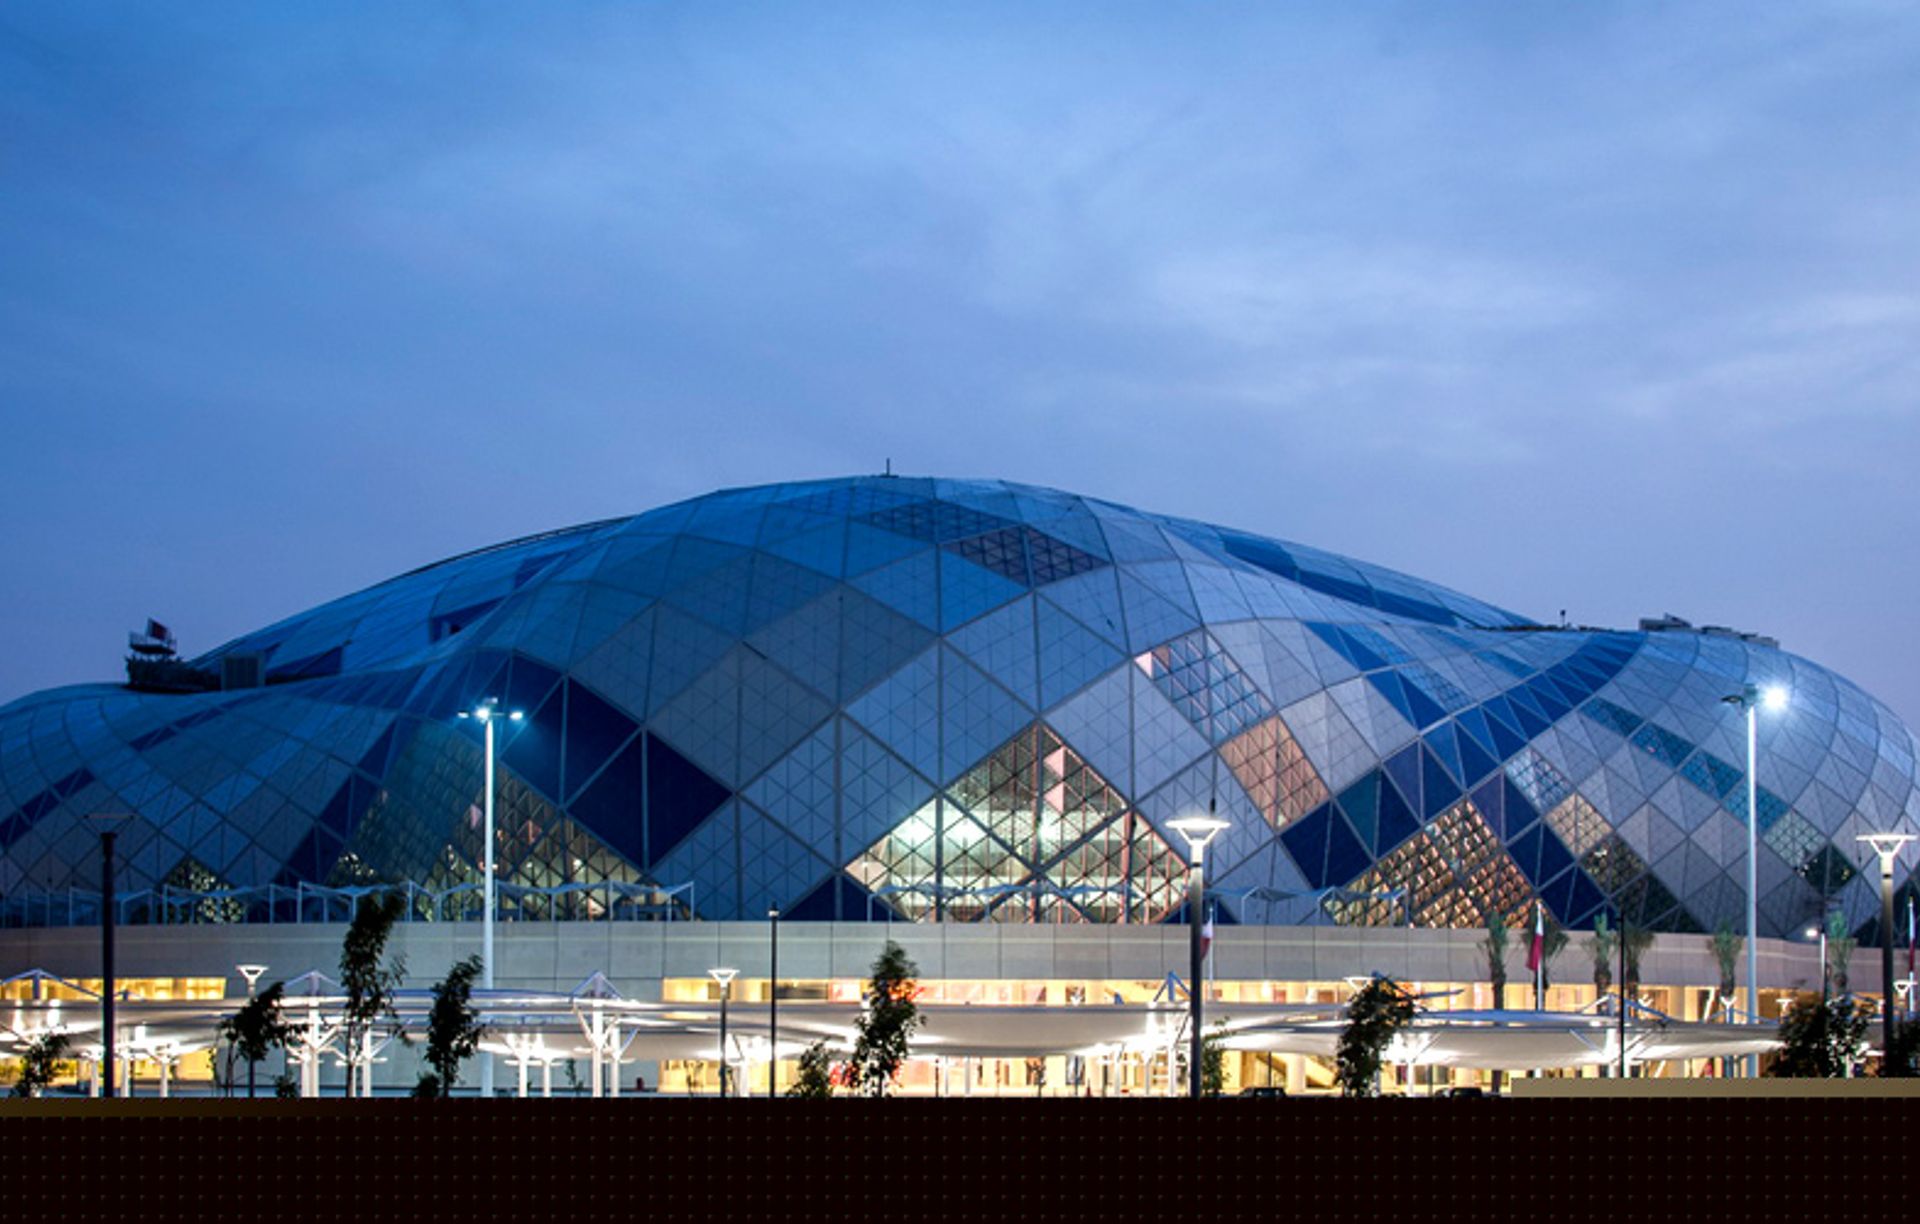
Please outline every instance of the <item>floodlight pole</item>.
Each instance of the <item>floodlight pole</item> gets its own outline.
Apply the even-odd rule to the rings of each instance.
[[[1895,1074],[1892,1064],[1895,1020],[1893,974],[1893,878],[1895,862],[1902,847],[1915,838],[1909,834],[1882,833],[1863,835],[1857,839],[1870,845],[1879,857],[1881,888],[1881,945],[1883,1009],[1882,1077]]]
[[[496,919],[495,854],[496,748],[495,723],[500,716],[516,722],[524,718],[521,710],[502,711],[498,698],[489,697],[470,711],[459,712],[459,718],[476,718],[483,727],[484,750],[482,875],[483,879],[482,990],[491,991],[495,984],[495,923]],[[492,1055],[483,1051],[481,1055],[481,1096],[490,1099],[494,1093],[494,1060]]]
[[[115,978],[115,897],[114,846],[117,830],[109,828],[100,832],[102,872],[101,903],[102,978],[102,1095],[107,1098],[116,1097],[115,1054],[116,1039]]]
[[[1204,995],[1203,969],[1202,914],[1204,906],[1204,855],[1207,844],[1229,824],[1210,813],[1204,816],[1195,815],[1173,820],[1169,825],[1187,841],[1189,849],[1188,925],[1189,929],[1189,1054],[1188,1081],[1190,1098],[1198,1100],[1202,1095]]]
[[[770,924],[770,961],[768,994],[769,1012],[768,1098],[777,1097],[777,1033],[778,949],[780,910],[776,907],[770,907],[768,913]]]
[[[1746,838],[1746,915],[1747,1023],[1759,1024],[1757,957],[1757,710],[1762,703],[1776,709],[1784,706],[1786,699],[1785,689],[1746,684],[1739,693],[1723,697],[1723,702],[1739,706],[1745,712],[1747,761],[1746,780],[1747,802]],[[1758,1055],[1748,1055],[1748,1076],[1758,1075]]]

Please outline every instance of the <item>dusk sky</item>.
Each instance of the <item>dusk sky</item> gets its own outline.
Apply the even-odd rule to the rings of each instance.
[[[0,583],[0,697],[120,674],[127,632],[151,615],[175,626],[186,654],[447,554],[552,527],[627,514],[723,486],[874,471],[1011,478],[1297,540],[1405,570],[1540,618],[1619,626],[1662,612],[1759,631],[1850,677],[1920,726],[1914,546],[1920,430],[1920,11],[1904,3],[1758,4],[1009,5],[281,6],[37,4],[0,15]]]

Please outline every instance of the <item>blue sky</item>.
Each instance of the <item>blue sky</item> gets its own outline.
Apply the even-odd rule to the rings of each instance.
[[[445,554],[553,526],[633,512],[720,486],[875,470],[1008,477],[1261,531],[1395,566],[1541,617],[1620,625],[1660,611],[1772,633],[1920,722],[1914,479],[1920,436],[1920,12],[1905,4],[563,6],[27,6],[0,15],[0,580],[0,697],[117,673],[127,629],[158,615],[194,650]]]

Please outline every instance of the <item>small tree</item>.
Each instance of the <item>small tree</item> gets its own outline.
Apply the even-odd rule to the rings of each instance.
[[[1504,914],[1495,908],[1486,913],[1485,933],[1479,945],[1487,960],[1489,980],[1492,986],[1494,1009],[1504,1009],[1507,978],[1507,955],[1510,942],[1510,930]]]
[[[1744,948],[1744,937],[1736,931],[1730,921],[1723,919],[1717,926],[1711,938],[1711,947],[1720,974],[1719,997],[1730,1002],[1735,996],[1737,988],[1737,968],[1740,955]]]
[[[1618,933],[1610,929],[1605,913],[1595,917],[1593,934],[1588,944],[1593,966],[1593,979],[1597,995],[1604,996],[1612,986],[1614,961],[1617,945]]]
[[[1416,1007],[1414,997],[1394,980],[1375,973],[1371,980],[1357,991],[1348,1008],[1346,1025],[1341,1034],[1336,1054],[1337,1078],[1345,1096],[1370,1097],[1378,1094],[1378,1077],[1385,1051],[1396,1033],[1413,1020]]]
[[[1782,1046],[1765,1073],[1771,1077],[1840,1078],[1865,1054],[1865,1036],[1874,1012],[1870,1004],[1855,1002],[1851,997],[1798,995],[1780,1023],[1778,1031]]]
[[[826,1099],[832,1095],[831,1057],[824,1041],[814,1041],[799,1055],[796,1079],[784,1095],[791,1097],[809,1099]]]
[[[386,944],[404,907],[403,897],[395,891],[361,897],[343,944],[339,963],[341,988],[345,997],[343,1030],[348,1056],[347,1096],[354,1096],[355,1082],[353,1067],[360,1065],[361,1051],[370,1039],[372,1029],[383,1016],[393,1017],[394,992],[404,978],[404,961],[396,958],[383,965]],[[362,1085],[370,1081],[371,1065],[361,1067]]]
[[[1848,995],[1850,985],[1849,972],[1852,954],[1858,941],[1849,934],[1845,915],[1836,910],[1825,915],[1827,963],[1825,967],[1832,994]]]
[[[228,1043],[230,1060],[235,1056],[246,1062],[248,1070],[247,1096],[250,1100],[256,1096],[256,1066],[274,1049],[285,1049],[293,1038],[294,1028],[283,1015],[284,982],[275,982],[219,1023],[216,1030],[218,1038]],[[226,1078],[231,1085],[231,1072]]]
[[[1624,946],[1625,960],[1625,992],[1629,998],[1637,997],[1641,983],[1642,960],[1655,943],[1656,933],[1652,928],[1633,922],[1624,922],[1618,935]]]
[[[1205,1035],[1202,1042],[1202,1095],[1209,1097],[1219,1097],[1224,1093],[1226,1050],[1223,1039],[1226,1031],[1225,1021],[1217,1024],[1213,1032]]]
[[[413,1094],[417,1097],[448,1097],[457,1083],[461,1064],[475,1052],[485,1028],[472,1004],[473,986],[483,967],[479,956],[470,956],[452,966],[446,978],[432,987],[434,1001],[429,1016],[425,1059],[432,1070],[422,1074]]]
[[[21,1068],[19,1076],[12,1087],[12,1096],[19,1098],[39,1097],[52,1084],[58,1073],[60,1062],[68,1051],[69,1039],[64,1033],[48,1031],[41,1034],[26,1045],[20,1054]]]
[[[915,1002],[918,968],[900,946],[889,939],[873,965],[864,1010],[855,1022],[856,1039],[848,1067],[847,1081],[855,1092],[874,1097],[886,1096],[899,1069],[909,1056],[912,1036],[924,1022]]]

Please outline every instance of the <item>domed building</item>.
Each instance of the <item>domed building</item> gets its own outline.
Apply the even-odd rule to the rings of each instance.
[[[441,561],[247,635],[174,669],[177,692],[91,684],[36,694],[0,709],[0,946],[28,931],[93,919],[72,901],[99,880],[91,814],[133,813],[119,839],[127,921],[274,928],[341,918],[333,899],[374,883],[407,885],[418,922],[476,916],[483,764],[477,723],[456,716],[490,697],[525,717],[499,726],[499,882],[508,925],[650,918],[914,923],[1148,926],[1184,919],[1185,852],[1169,821],[1206,810],[1230,822],[1208,851],[1209,889],[1223,927],[1482,928],[1493,912],[1524,925],[1537,900],[1567,928],[1587,928],[1601,915],[1680,935],[1745,924],[1746,718],[1727,698],[1778,685],[1789,703],[1758,718],[1759,931],[1785,941],[1833,913],[1861,940],[1878,940],[1878,882],[1858,835],[1920,831],[1914,737],[1889,710],[1848,681],[1757,637],[1660,621],[1631,632],[1554,626],[1409,576],[1306,546],[1055,491],[1000,482],[868,477],[728,490],[627,518],[546,533]]]
[[[129,888],[213,892],[253,886],[410,881],[431,890],[477,880],[478,733],[454,715],[490,695],[527,715],[502,730],[502,881],[537,889],[569,884],[691,885],[675,901],[701,919],[757,918],[775,905],[794,918],[1154,923],[1179,907],[1185,860],[1165,825],[1180,811],[1211,808],[1232,823],[1209,853],[1216,891],[1231,921],[1479,926],[1489,908],[1520,914],[1536,895],[1570,927],[1607,910],[1666,931],[1702,931],[1742,913],[1744,721],[1723,699],[1750,684],[1785,686],[1792,703],[1760,726],[1761,930],[1787,938],[1832,906],[1859,929],[1878,913],[1853,837],[1866,831],[1917,831],[1913,736],[1890,712],[1844,679],[1762,642],[1721,633],[1564,630],[1410,577],[1299,545],[1015,484],[880,477],[726,491],[634,517],[544,534],[433,564],[231,642],[194,663],[259,656],[263,687],[177,695],[89,685],[26,697],[0,714],[0,882],[15,923],[28,895],[94,884],[90,837],[76,843],[73,817],[114,810],[141,816],[123,837]]]

